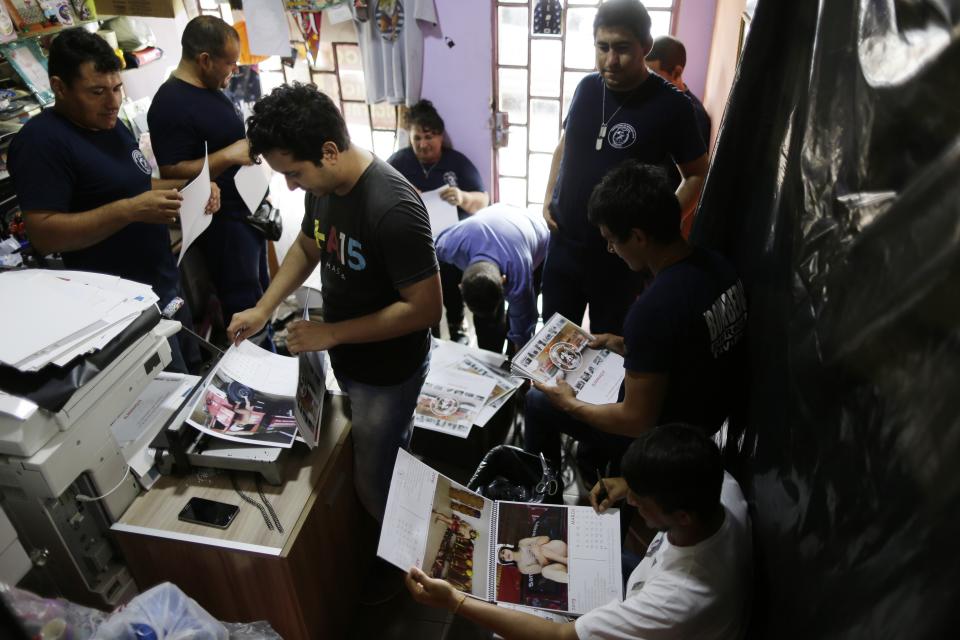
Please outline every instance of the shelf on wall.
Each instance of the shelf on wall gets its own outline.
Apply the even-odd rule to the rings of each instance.
[[[43,27],[36,30],[29,30],[18,33],[18,39],[24,39],[40,37],[47,35],[52,35],[64,30],[86,25],[99,23],[99,19],[89,19],[91,20],[79,21],[72,25],[62,25]]]

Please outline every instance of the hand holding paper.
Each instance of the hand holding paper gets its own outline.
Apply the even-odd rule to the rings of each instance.
[[[182,235],[180,255],[178,259],[178,267],[190,245],[205,231],[212,221],[211,217],[205,213],[212,192],[209,171],[208,157],[205,150],[204,161],[200,174],[179,192],[183,200],[180,212]]]
[[[434,238],[438,237],[441,232],[457,223],[459,220],[456,207],[445,200],[440,194],[449,188],[443,186],[442,188],[431,191],[421,193],[421,197],[429,214],[432,233]]]

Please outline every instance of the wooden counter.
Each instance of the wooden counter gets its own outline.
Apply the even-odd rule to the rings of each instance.
[[[343,415],[340,397],[328,399],[320,444],[312,452],[298,444],[284,455],[283,486],[262,485],[285,530],[283,534],[268,530],[259,509],[239,499],[226,473],[209,476],[205,474],[163,478],[148,492],[138,498],[112,529],[141,591],[166,580],[175,583],[217,619],[233,622],[266,619],[285,640],[343,636],[354,609],[362,578],[375,554],[376,523],[361,508],[353,488],[353,463],[349,421]],[[231,525],[225,530],[182,522],[176,516],[192,496],[240,505],[240,510]],[[251,474],[241,474],[240,486],[248,496],[260,501]]]

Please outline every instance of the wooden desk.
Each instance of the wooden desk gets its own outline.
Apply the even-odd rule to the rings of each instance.
[[[328,399],[320,445],[309,453],[301,444],[285,454],[282,487],[262,485],[286,532],[268,531],[260,511],[239,498],[225,473],[205,479],[194,473],[187,477],[163,477],[152,490],[138,497],[112,529],[141,591],[163,581],[172,581],[218,619],[234,622],[266,619],[285,640],[343,637],[357,600],[366,567],[375,555],[375,523],[361,508],[353,488],[353,461],[349,422],[343,415],[341,397]],[[231,526],[224,530],[181,522],[176,516],[189,499],[194,496],[240,505],[240,510]],[[245,493],[259,500],[251,474],[242,474],[240,485]]]

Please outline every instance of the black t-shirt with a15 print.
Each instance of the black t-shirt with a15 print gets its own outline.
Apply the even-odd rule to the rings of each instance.
[[[418,194],[397,171],[376,157],[348,194],[342,195],[306,196],[302,233],[315,241],[321,252],[322,290],[325,322],[335,322],[358,318],[378,311],[400,300],[399,290],[434,275],[438,268],[428,215]],[[330,350],[331,361],[337,374],[365,384],[378,385],[399,384],[411,376],[423,362],[430,348],[429,330],[424,329],[389,340],[359,344],[344,344]]]

